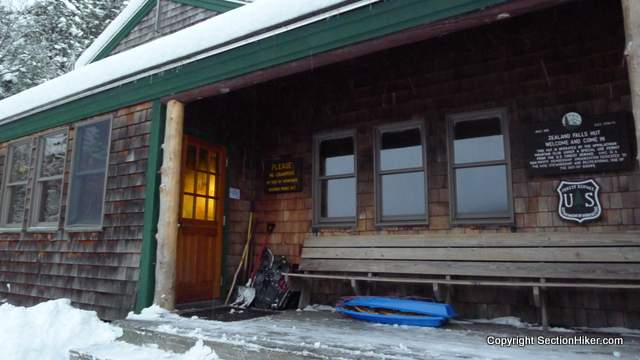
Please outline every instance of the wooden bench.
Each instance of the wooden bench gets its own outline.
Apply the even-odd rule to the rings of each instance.
[[[304,243],[299,272],[285,274],[292,289],[301,291],[299,308],[309,304],[312,279],[333,279],[350,281],[355,293],[359,295],[362,282],[411,283],[431,285],[437,301],[450,300],[452,286],[486,286],[531,287],[535,304],[540,310],[540,320],[544,327],[548,322],[544,289],[560,287],[567,288],[597,288],[640,289],[640,233],[512,233],[508,234],[485,234],[458,236],[436,235],[309,236]]]

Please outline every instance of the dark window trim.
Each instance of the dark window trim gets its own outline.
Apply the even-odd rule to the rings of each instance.
[[[24,205],[25,209],[21,223],[7,223],[8,210],[7,197],[7,187],[12,186],[16,186],[17,183],[13,183],[9,186],[10,167],[12,162],[13,154],[11,147],[17,144],[29,144],[29,167],[27,179],[24,181],[25,191],[25,196],[28,195],[29,190],[30,176],[33,166],[33,137],[26,137],[7,143],[6,148],[5,162],[2,177],[2,183],[0,189],[0,232],[21,232],[24,228],[28,210],[26,196]]]
[[[63,195],[64,191],[66,169],[69,151],[69,132],[68,128],[62,128],[49,131],[40,135],[35,137],[36,143],[36,154],[35,158],[36,162],[34,167],[35,171],[33,177],[33,183],[31,191],[31,198],[30,217],[28,231],[41,232],[45,232],[59,229],[62,216],[62,206],[64,203]],[[67,142],[64,153],[63,173],[59,176],[42,178],[39,175],[42,164],[44,148],[42,142],[44,138],[58,134],[67,134]],[[60,198],[60,206],[57,222],[38,222],[38,215],[41,205],[41,198],[40,185],[42,182],[52,180],[61,180],[62,184]]]
[[[447,115],[447,145],[448,171],[450,203],[450,221],[452,225],[509,225],[514,223],[513,187],[512,180],[512,166],[510,144],[509,118],[507,108],[501,107],[476,111],[457,113]],[[459,217],[456,215],[457,211],[457,196],[456,192],[455,169],[462,168],[474,168],[494,165],[505,165],[507,170],[507,195],[508,209],[506,213],[498,215],[489,213],[485,214],[476,214],[469,216]],[[468,163],[457,165],[454,164],[453,135],[453,128],[456,123],[468,121],[474,121],[489,118],[497,116],[500,120],[503,137],[505,159],[503,160]]]
[[[429,225],[428,176],[427,137],[427,133],[424,119],[415,119],[401,122],[382,125],[375,127],[373,137],[373,153],[374,165],[373,169],[374,189],[374,199],[376,227],[392,226]],[[424,173],[425,198],[425,215],[412,216],[408,215],[392,216],[382,216],[382,193],[380,176],[390,174],[414,173],[421,171]],[[416,128],[420,129],[421,135],[422,152],[423,160],[423,165],[419,167],[389,170],[384,171],[380,170],[380,163],[379,151],[381,143],[381,136],[382,132],[407,130]]]
[[[109,167],[111,146],[113,127],[113,115],[103,115],[75,124],[74,129],[74,135],[69,176],[69,182],[67,194],[64,227],[66,232],[89,232],[102,231],[104,222],[104,213],[106,198],[106,192],[109,174]],[[71,206],[73,183],[78,141],[78,130],[83,127],[104,121],[108,121],[109,125],[107,144],[107,155],[105,167],[105,175],[101,208],[101,216],[99,224],[81,224],[69,225],[69,213]]]
[[[332,227],[335,228],[351,228],[356,226],[358,207],[358,159],[357,132],[354,128],[347,130],[342,130],[320,133],[313,135],[312,154],[313,157],[312,162],[313,166],[312,181],[312,207],[313,219],[312,224],[314,228]],[[321,212],[321,190],[320,181],[328,179],[353,178],[355,179],[356,188],[355,189],[355,195],[356,205],[355,203],[356,214],[352,217],[343,217],[323,218],[320,216]],[[328,140],[338,139],[352,137],[354,149],[354,170],[353,174],[344,174],[332,176],[319,176],[320,168],[320,142]]]

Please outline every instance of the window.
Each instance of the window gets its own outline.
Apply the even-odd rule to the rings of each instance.
[[[5,169],[4,188],[3,188],[0,219],[0,224],[1,228],[21,229],[24,221],[27,189],[29,174],[31,163],[31,154],[32,146],[31,139],[28,139],[10,144],[8,149],[7,162]]]
[[[221,166],[222,149],[217,149],[211,146],[207,146],[193,139],[186,137],[187,144],[183,171],[182,212],[182,218],[186,220],[207,221],[217,221],[218,204],[220,204],[222,191],[220,183],[222,175]]]
[[[66,131],[62,131],[41,136],[38,141],[38,161],[31,214],[32,218],[31,223],[33,227],[40,228],[57,228],[60,214],[61,207],[62,191],[66,157],[68,135]]]
[[[70,186],[66,224],[69,228],[85,228],[94,229],[102,226],[103,210],[111,129],[111,118],[101,119],[80,125],[76,128]]]
[[[425,133],[423,123],[414,121],[380,127],[376,129],[374,165],[375,171],[376,209],[377,222],[381,224],[414,223],[419,223],[423,224],[427,222],[427,201],[426,168]]]
[[[509,145],[508,141],[507,116],[505,109],[494,109],[485,111],[456,114],[448,117],[449,127],[449,162],[451,210],[452,223],[513,223],[511,190]]]
[[[356,153],[355,131],[350,131],[326,135],[316,136],[314,140],[314,187],[314,225],[330,225],[351,224],[355,223],[356,211]]]

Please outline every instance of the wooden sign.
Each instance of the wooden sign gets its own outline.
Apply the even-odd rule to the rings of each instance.
[[[303,162],[300,158],[294,160],[267,160],[264,162],[265,180],[265,188],[267,193],[277,193],[298,192],[303,190],[302,171]]]
[[[634,133],[630,113],[614,113],[596,117],[583,117],[576,113],[568,113],[560,119],[550,122],[533,126],[525,135],[528,140],[525,153],[530,172],[534,175],[545,175],[612,171],[628,169],[633,166],[632,141],[630,137]]]
[[[602,213],[602,208],[599,199],[599,186],[596,181],[592,179],[581,181],[561,181],[556,190],[559,195],[559,200],[558,213],[561,218],[565,220],[581,223],[598,219]]]

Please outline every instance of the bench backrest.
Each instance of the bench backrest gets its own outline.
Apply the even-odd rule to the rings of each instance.
[[[489,234],[458,236],[404,235],[342,236],[309,236],[304,244],[300,269],[304,271],[332,272],[411,274],[432,275],[481,276],[590,279],[640,280],[640,233],[553,233],[514,233],[510,234]]]

